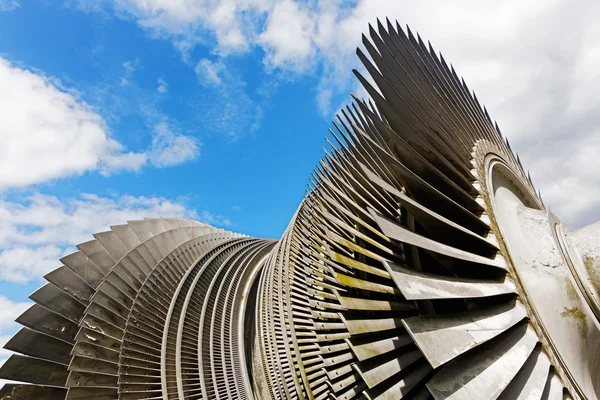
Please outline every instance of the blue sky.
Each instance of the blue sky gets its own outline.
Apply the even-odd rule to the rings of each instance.
[[[315,89],[318,79],[313,73],[286,80],[278,70],[267,73],[262,68],[260,51],[237,55],[226,59],[218,75],[222,82],[219,87],[204,84],[195,72],[195,63],[186,60],[168,39],[157,38],[141,29],[135,21],[96,13],[84,13],[77,9],[50,5],[24,4],[13,12],[0,14],[0,48],[4,57],[20,67],[40,69],[44,75],[60,80],[61,86],[79,91],[78,99],[90,105],[105,120],[107,133],[130,151],[140,151],[147,147],[158,124],[165,124],[170,130],[195,138],[198,154],[174,166],[141,168],[138,172],[111,173],[108,177],[93,171],[40,184],[33,189],[60,197],[73,196],[83,192],[107,196],[126,194],[134,196],[162,196],[180,201],[190,208],[208,212],[230,222],[226,227],[255,235],[275,237],[281,233],[302,196],[307,178],[318,159],[327,124],[314,103]],[[210,48],[198,46],[184,56],[190,60],[215,59]],[[226,96],[221,93],[228,90],[233,92]]]
[[[360,66],[354,52],[369,24],[387,16],[408,24],[441,50],[478,94],[522,158],[549,207],[572,227],[579,227],[600,218],[600,176],[596,162],[600,149],[600,25],[600,5],[593,0],[427,1],[369,0],[218,0],[0,0],[0,297],[0,345],[18,328],[11,321],[28,305],[26,297],[42,283],[40,276],[59,266],[58,258],[73,250],[72,246],[111,225],[146,216],[183,216],[254,236],[279,237],[302,198],[310,173],[319,160],[330,120],[353,92],[364,96],[350,70]],[[0,363],[8,355],[0,350]]]

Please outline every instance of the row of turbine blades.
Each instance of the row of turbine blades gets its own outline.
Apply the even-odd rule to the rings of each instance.
[[[35,304],[16,320],[24,326],[7,344],[6,348],[15,352],[0,369],[0,377],[26,384],[6,384],[0,393],[0,398],[17,399],[105,399],[214,398],[209,389],[220,392],[221,398],[246,398],[248,388],[232,377],[240,375],[239,349],[243,344],[243,323],[239,309],[246,281],[273,245],[272,241],[250,238],[193,221],[173,218],[154,218],[111,227],[110,231],[96,234],[94,240],[78,245],[78,251],[61,259],[63,266],[46,275],[47,284],[30,296]]]
[[[362,40],[369,57],[358,49],[358,54],[377,89],[357,71],[357,75],[373,102],[360,101],[342,111],[331,134],[335,142],[313,174],[310,190],[280,243],[279,254],[273,256],[269,272],[265,271],[263,285],[271,297],[265,297],[263,308],[266,347],[263,354],[270,398],[367,399],[425,398],[446,399],[557,399],[570,398],[531,325],[495,235],[485,192],[485,183],[478,170],[482,149],[500,156],[534,191],[531,181],[495,125],[455,71],[420,39],[389,22],[387,29],[381,24]]]

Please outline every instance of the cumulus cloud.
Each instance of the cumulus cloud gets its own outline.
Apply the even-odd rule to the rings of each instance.
[[[0,189],[20,187],[97,170],[105,176],[124,171],[138,171],[147,164],[157,167],[171,166],[195,158],[198,154],[198,145],[196,139],[181,135],[167,135],[163,129],[156,129],[150,148],[138,152],[128,151],[125,146],[111,137],[104,119],[91,107],[79,98],[75,91],[63,89],[58,81],[35,72],[15,66],[0,57],[0,141]],[[135,70],[132,63],[124,62],[125,74],[121,83],[126,84]]]
[[[129,168],[135,169],[140,166],[131,160],[131,154],[122,152],[123,146],[109,136],[106,125],[101,116],[83,101],[79,100],[76,93],[63,90],[56,85],[54,81],[42,75],[11,65],[7,60],[0,58],[0,138],[0,188],[24,186],[71,175],[75,175],[101,167],[110,169],[112,165],[121,167],[124,156]]]
[[[264,47],[266,53],[264,62],[269,68],[288,67],[296,71],[301,71],[306,68],[307,60],[311,60],[315,56],[317,49],[314,41],[316,24],[306,6],[291,0],[283,0],[283,1],[275,3],[267,19],[265,28],[258,38],[258,43]]]
[[[188,47],[190,42],[198,42],[197,34],[203,35],[208,32],[214,37],[216,45],[214,51],[226,54],[243,52],[249,49],[255,31],[260,22],[254,18],[269,9],[271,0],[229,0],[202,2],[191,0],[115,0],[115,4],[118,9],[126,11],[138,18],[139,24],[156,32],[174,36],[182,48]]]
[[[160,197],[145,197],[123,196],[103,197],[92,194],[82,194],[76,197],[63,199],[39,193],[35,193],[23,198],[14,200],[0,199],[0,280],[23,283],[36,279],[59,266],[59,258],[75,250],[74,245],[91,239],[93,233],[106,230],[112,225],[124,223],[128,220],[150,217],[167,216],[188,218],[220,226],[226,226],[232,224],[227,218],[204,211],[199,213],[179,202]],[[3,317],[0,313],[0,324]]]

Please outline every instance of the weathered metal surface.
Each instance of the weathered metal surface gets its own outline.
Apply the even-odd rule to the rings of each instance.
[[[444,244],[420,235],[416,234],[401,226],[372,211],[372,213],[380,229],[389,237],[404,243],[416,246],[423,249],[464,261],[505,269],[504,263],[484,257],[456,248]]]
[[[383,264],[390,273],[392,278],[406,299],[413,300],[476,298],[502,295],[516,292],[516,287],[508,277],[504,278],[500,281],[480,280],[443,276],[412,270],[393,263],[384,262]]]
[[[524,365],[537,343],[536,335],[526,324],[522,324],[488,345],[476,348],[473,352],[465,354],[465,359],[458,359],[449,363],[427,383],[427,387],[436,399],[466,399],[481,398],[490,399],[498,397],[518,373]]]
[[[431,365],[436,368],[479,345],[503,333],[526,317],[526,310],[518,301],[512,304],[502,305],[460,314],[428,315],[408,318],[403,320],[404,325],[416,344],[421,350]]]
[[[499,398],[503,400],[514,399],[520,400],[531,399],[539,399],[543,398],[543,394],[551,364],[548,358],[540,349],[536,349],[523,366],[518,374],[508,387],[504,390]]]

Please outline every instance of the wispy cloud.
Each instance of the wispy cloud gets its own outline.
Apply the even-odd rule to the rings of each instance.
[[[158,86],[157,88],[157,92],[161,94],[163,94],[167,92],[168,90],[168,85],[166,81],[162,78],[158,78],[157,81]]]
[[[0,0],[0,12],[5,12],[12,11],[20,7],[20,5],[18,1],[14,0]]]
[[[160,167],[173,166],[197,158],[200,153],[200,145],[197,139],[193,137],[174,133],[164,121],[155,126],[151,148],[148,152],[148,157],[153,166]]]
[[[147,166],[152,166],[157,168],[170,167],[194,160],[199,157],[201,144],[197,138],[177,133],[172,130],[167,122],[162,121],[155,124],[152,130],[151,137],[152,135],[151,143],[145,150],[137,153],[132,152],[126,153],[122,153],[117,156],[109,157],[105,158],[100,168],[100,173],[105,176],[109,176],[117,172],[120,172],[125,170],[138,171]]]
[[[222,82],[220,75],[223,73],[225,66],[222,61],[211,61],[205,58],[200,59],[195,68],[195,72],[201,84],[205,86],[219,86]]]
[[[226,138],[231,141],[236,141],[257,130],[260,124],[263,114],[263,103],[267,100],[269,95],[258,91],[252,97],[248,92],[247,85],[239,75],[232,73],[223,60],[219,59],[213,61],[203,58],[196,65],[195,72],[202,88],[198,93],[198,101],[195,111],[208,133],[214,133]]]
[[[221,215],[216,215],[207,211],[204,211],[199,214],[199,221],[206,223],[210,225],[227,227],[233,224],[231,222],[228,218]]]
[[[136,70],[136,62],[129,60],[122,64],[124,72],[121,78],[121,85],[124,86],[129,84],[131,79],[133,75]]]

